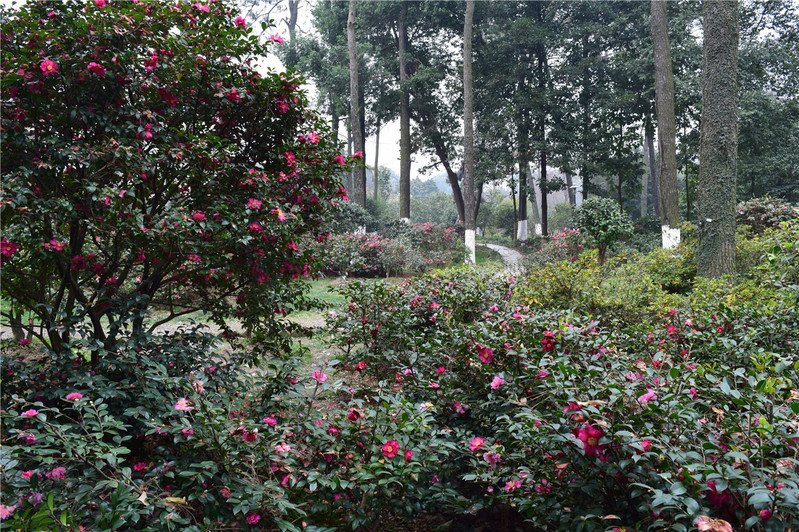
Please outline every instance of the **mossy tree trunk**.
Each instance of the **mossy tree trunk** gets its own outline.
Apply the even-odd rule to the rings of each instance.
[[[734,274],[735,236],[735,189],[737,150],[737,55],[739,34],[738,25],[738,1],[704,1],[703,11],[704,23],[703,85],[700,143],[700,164],[698,184],[699,243],[697,251],[697,273],[701,276],[713,278]]]

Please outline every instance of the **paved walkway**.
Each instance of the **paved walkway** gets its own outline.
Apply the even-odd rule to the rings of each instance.
[[[520,269],[520,262],[523,256],[522,254],[510,248],[504,246],[493,244],[481,244],[499,253],[505,263],[508,270],[514,273],[518,273]]]

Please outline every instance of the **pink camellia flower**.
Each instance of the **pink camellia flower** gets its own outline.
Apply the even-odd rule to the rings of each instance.
[[[246,27],[246,20],[244,17],[238,16],[234,21],[236,26],[239,27]]]
[[[470,441],[469,449],[472,451],[475,451],[479,449],[485,445],[485,440],[481,437],[476,437]]]
[[[36,410],[34,409],[30,409],[20,414],[23,417],[34,417],[40,413]]]
[[[296,156],[292,153],[294,152],[285,152],[284,156],[287,165],[292,166],[296,163]]]
[[[83,396],[82,394],[77,392],[72,392],[68,394],[67,394],[65,398],[68,401],[76,401],[84,397]]]
[[[195,211],[192,215],[192,219],[196,221],[202,221],[206,219],[206,218],[205,214],[201,211]]]
[[[345,163],[345,160],[343,156],[339,154],[340,155],[336,155],[333,160],[338,163],[342,165],[346,164]]]
[[[33,470],[28,470],[21,473],[22,478],[28,479],[31,478],[31,477],[34,472]]]
[[[649,391],[639,397],[638,397],[637,401],[642,404],[646,404],[650,401],[658,399],[657,398],[657,396],[653,390],[649,390]]]
[[[146,463],[142,462],[137,462],[137,463],[133,465],[133,470],[138,472],[145,471],[148,467]]]
[[[284,39],[279,35],[275,34],[271,35],[270,35],[269,39],[272,41],[277,43],[280,44],[284,43]]]
[[[499,388],[505,381],[504,379],[498,376],[495,376],[492,381],[490,385],[491,389],[495,390]]]
[[[258,513],[253,512],[249,512],[246,517],[246,521],[251,525],[255,525],[256,524],[260,521],[261,517]]]
[[[520,479],[515,481],[507,481],[504,490],[507,492],[509,492],[516,491],[514,490],[521,487],[521,483]]]
[[[19,340],[19,344],[23,346],[26,346],[30,344],[30,340],[26,339],[28,338],[24,338]]]
[[[264,417],[262,420],[263,423],[268,425],[269,426],[274,427],[277,425],[277,421],[275,417],[270,415],[271,416]]]
[[[91,62],[87,65],[87,69],[94,74],[99,76],[103,76],[106,72],[106,68],[99,64],[95,62]]]
[[[65,479],[65,475],[66,471],[65,467],[60,466],[53,469],[45,474],[46,477],[52,480],[59,479]]]
[[[353,159],[362,159],[363,157],[363,152],[361,151],[356,151],[352,156]]]
[[[210,6],[208,5],[202,5],[198,3],[195,3],[191,5],[199,10],[207,13],[210,12]]]
[[[326,374],[320,370],[314,370],[312,374],[312,377],[320,384],[325,382],[327,378]]]
[[[287,443],[283,442],[284,443],[277,444],[275,448],[278,453],[287,453],[290,451],[290,447]]]
[[[404,453],[404,458],[406,462],[407,463],[408,463],[412,460],[413,456],[413,451],[411,450],[406,450]]]
[[[436,370],[436,373],[440,375],[446,372],[446,368],[442,367],[438,367]]]
[[[589,456],[597,456],[601,450],[602,446],[598,445],[600,440],[604,435],[604,431],[587,423],[577,431],[577,438],[583,442],[585,454]]]
[[[193,427],[186,427],[181,430],[181,433],[186,437],[193,435],[194,435],[194,432]]]
[[[382,453],[385,457],[390,459],[394,457],[398,454],[399,450],[399,446],[397,440],[390,440],[382,445]]]
[[[501,456],[497,453],[488,451],[482,455],[484,459],[492,468],[496,468],[498,464],[499,464],[501,460]]]
[[[0,253],[2,256],[9,257],[13,256],[19,248],[18,245],[8,240],[4,236],[0,241]]]
[[[227,499],[231,498],[232,494],[229,488],[227,487],[226,487],[221,490],[220,489],[220,494],[223,498]]]
[[[57,73],[58,69],[58,65],[51,60],[48,59],[43,61],[40,65],[41,70],[44,76],[52,75]]]
[[[106,5],[106,0],[95,0],[95,5],[99,8],[105,8],[107,4]]]
[[[4,520],[10,517],[14,512],[17,506],[15,505],[8,506],[0,504],[0,520]]]
[[[261,208],[262,204],[263,203],[259,200],[254,198],[249,198],[246,207],[253,210],[258,210]]]
[[[698,395],[696,389],[693,387],[692,386],[689,390],[692,400],[696,400],[698,399]]]
[[[277,220],[280,221],[284,221],[288,219],[288,217],[284,214],[282,210],[278,208],[273,208],[271,212],[277,216]]]
[[[193,409],[194,408],[190,406],[190,402],[185,398],[180,398],[175,405],[175,409],[181,411],[189,411]]]
[[[253,431],[252,432],[245,430],[242,435],[242,439],[246,442],[254,442],[257,438],[258,437],[257,432]]]

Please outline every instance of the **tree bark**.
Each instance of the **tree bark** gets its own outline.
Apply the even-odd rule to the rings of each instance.
[[[656,216],[660,217],[661,215],[659,188],[659,181],[657,171],[656,159],[654,145],[653,131],[647,128],[645,131],[645,140],[647,145],[649,169],[650,181],[650,186],[652,193],[653,203],[653,207]]]
[[[407,25],[407,3],[402,1],[398,23],[398,41],[401,97],[400,106],[400,168],[399,191],[400,218],[410,222],[410,181],[411,159],[410,118],[410,99],[408,83],[408,71],[407,60],[408,48]]]
[[[519,155],[518,161],[519,173],[519,206],[518,211],[516,239],[520,241],[526,241],[528,234],[528,217],[527,208],[529,184],[532,180],[529,178],[528,165],[529,135],[523,116],[518,119],[517,132],[517,144]]]
[[[379,194],[379,182],[378,184],[379,176],[379,147],[380,131],[381,125],[378,117],[376,125],[375,153],[374,169],[373,174],[373,200],[377,202]]]
[[[737,156],[737,62],[739,34],[738,25],[738,2],[725,1],[705,1],[703,7],[704,46],[703,55],[703,87],[700,138],[700,164],[698,184],[699,244],[697,250],[697,273],[701,276],[715,278],[735,274],[735,187]]]
[[[658,166],[659,174],[662,234],[662,248],[671,248],[676,246],[680,239],[679,216],[679,196],[677,184],[676,141],[676,129],[674,109],[674,88],[673,71],[667,23],[666,0],[651,0],[651,30],[653,45],[655,69],[655,84],[659,157]]]
[[[473,116],[473,88],[472,65],[472,47],[473,19],[475,7],[475,0],[466,0],[466,10],[463,34],[463,62],[464,106],[464,195],[465,233],[466,245],[469,251],[468,263],[475,264],[475,238],[476,220],[474,176],[474,139]]]
[[[360,89],[358,77],[358,60],[355,30],[356,0],[349,0],[349,14],[347,22],[347,35],[349,56],[350,82],[350,107],[351,133],[353,141],[353,151],[364,153],[364,142],[362,131],[360,101]],[[353,182],[353,198],[355,202],[365,208],[366,204],[366,179],[365,166],[361,164],[354,169]]]

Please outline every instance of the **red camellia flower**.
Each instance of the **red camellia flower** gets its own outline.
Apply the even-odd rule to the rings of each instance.
[[[589,456],[597,456],[604,446],[599,445],[600,440],[604,435],[604,431],[587,423],[577,431],[577,438],[583,442],[585,453]]]
[[[404,454],[404,456],[406,463],[410,462],[412,460],[413,456],[413,451],[409,450],[406,450]]]
[[[542,347],[544,351],[549,352],[553,351],[555,347],[555,338],[554,340],[555,333],[548,331],[544,332],[545,337],[542,341]]]
[[[382,452],[385,457],[390,459],[394,457],[398,454],[399,450],[399,446],[397,440],[391,440],[382,445]]]

